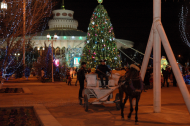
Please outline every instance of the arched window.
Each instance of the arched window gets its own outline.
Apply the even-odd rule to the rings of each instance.
[[[62,47],[61,52],[63,55],[65,52],[65,47]]]
[[[60,55],[60,48],[58,46],[55,51],[55,55]]]

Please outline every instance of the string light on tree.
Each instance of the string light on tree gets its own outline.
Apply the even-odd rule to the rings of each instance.
[[[107,12],[103,5],[99,4],[95,9],[90,20],[89,26],[88,29],[87,36],[85,44],[86,44],[83,49],[83,53],[81,59],[81,61],[87,62],[87,67],[96,67],[97,63],[97,61],[102,60],[107,60],[106,63],[108,65],[115,68],[116,67],[120,67],[120,58],[117,54],[117,48],[115,40],[115,36],[111,22]],[[101,3],[104,1],[99,1],[97,2]]]
[[[13,0],[6,0],[8,8],[7,9],[7,16],[4,17],[6,18],[0,18],[0,22],[5,26],[1,28],[0,35],[2,39],[1,44],[1,48],[4,47],[6,48],[1,52],[5,54],[4,57],[3,62],[0,66],[1,66],[2,76],[7,78],[8,77],[12,75],[15,71],[23,72],[23,70],[21,70],[23,63],[22,65],[22,60],[26,60],[26,64],[31,64],[31,59],[32,61],[31,54],[32,52],[27,50],[27,47],[25,47],[27,51],[26,52],[25,59],[20,59],[22,58],[18,57],[18,62],[17,62],[16,58],[17,59],[14,54],[16,53],[17,54],[22,51],[18,50],[22,48],[22,38],[19,36],[22,36],[23,32],[23,21],[21,17],[23,16],[23,9],[22,11],[23,6],[23,2],[21,2]],[[35,32],[42,31],[46,28],[48,18],[51,16],[52,8],[52,1],[50,0],[38,1],[32,0],[28,0],[26,3],[26,11],[27,13],[25,22],[26,24],[26,32],[25,32],[29,37],[28,41],[33,37],[31,37]],[[35,8],[39,8],[37,12]],[[40,5],[41,9],[38,7]],[[10,42],[9,43],[9,44],[6,43]],[[19,54],[22,55],[22,54],[23,53]],[[37,13],[40,12],[42,13]]]
[[[179,15],[179,29],[181,36],[183,42],[190,47],[190,43],[188,39],[189,34],[187,33],[186,32],[187,28],[186,30],[186,26],[187,20],[186,20],[188,16],[188,8],[187,7],[183,7],[182,5],[181,11]]]

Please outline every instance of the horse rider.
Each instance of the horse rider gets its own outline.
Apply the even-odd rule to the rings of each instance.
[[[108,85],[108,75],[107,77],[106,72],[110,72],[111,74],[111,70],[105,65],[105,61],[107,60],[103,60],[99,61],[102,63],[97,67],[96,73],[97,72],[100,79],[101,80],[102,88],[107,87],[105,88],[109,88]],[[106,85],[104,85],[103,80],[104,77],[106,80]]]

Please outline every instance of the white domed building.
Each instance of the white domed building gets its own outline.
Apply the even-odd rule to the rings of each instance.
[[[77,30],[78,25],[78,21],[73,19],[73,17],[74,11],[70,10],[58,9],[60,10],[54,10],[53,13],[53,19],[49,20],[48,24],[49,28],[48,30],[43,31],[39,33],[34,37],[32,39],[32,43],[34,43],[34,47],[35,47],[41,52],[43,51],[45,44],[43,43],[46,43],[46,46],[51,46],[51,41],[53,40],[54,53],[57,60],[58,58],[59,60],[60,65],[61,64],[66,61],[67,65],[71,67],[74,67],[79,65],[78,62],[76,63],[73,61],[81,58],[79,58],[82,53],[82,47],[84,46],[84,42],[86,39],[86,33],[80,30]],[[55,34],[57,35],[57,39],[51,38],[49,41],[47,38],[48,33],[52,38]]]

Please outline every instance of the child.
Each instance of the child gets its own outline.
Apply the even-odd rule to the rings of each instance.
[[[71,86],[71,77],[69,75],[68,80],[68,86],[70,84]]]

